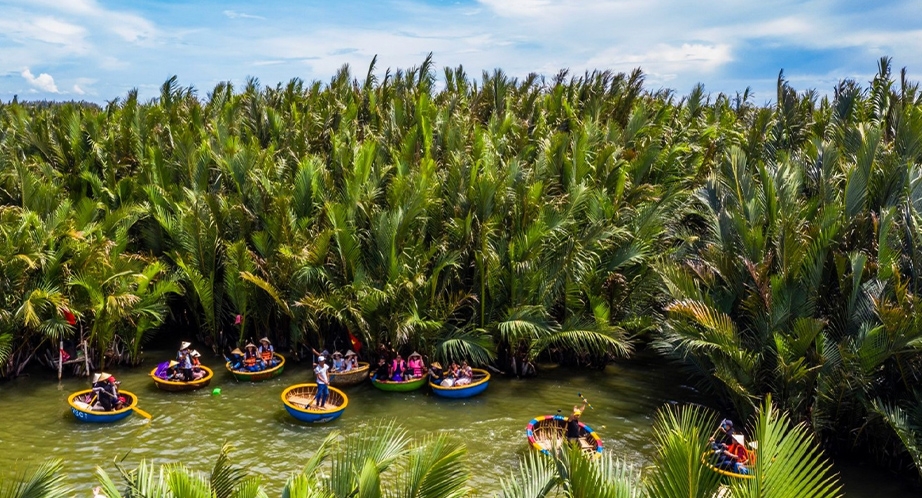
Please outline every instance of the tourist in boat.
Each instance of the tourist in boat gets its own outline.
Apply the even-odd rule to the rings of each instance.
[[[379,358],[377,367],[373,376],[373,380],[382,381],[388,380],[390,376],[390,372],[389,367],[385,358]]]
[[[177,367],[182,373],[184,381],[189,381],[193,380],[192,367],[192,359],[190,353],[191,342],[182,342],[179,350],[177,354],[177,360],[179,364]]]
[[[359,366],[356,353],[349,349],[345,355],[344,369],[342,370],[347,372],[358,369]]]
[[[107,373],[102,372],[94,375],[93,390],[95,397],[103,411],[111,411],[119,409],[121,405],[118,390],[118,384],[114,377]]]
[[[718,454],[717,467],[738,474],[749,475],[749,470],[747,466],[749,459],[749,454],[745,447],[745,437],[741,434],[734,434],[731,438],[731,444],[724,449]]]
[[[265,368],[272,368],[276,363],[274,348],[267,337],[263,337],[260,341],[260,345],[258,351],[260,358],[263,363]]]
[[[244,358],[244,369],[251,372],[262,370],[261,358],[260,357],[256,346],[252,343],[247,343],[245,347]]]
[[[344,369],[345,361],[344,363],[343,355],[337,351],[332,354],[332,365],[331,372],[342,372]]]
[[[321,408],[324,408],[329,396],[329,387],[328,389],[329,379],[328,374],[329,368],[325,363],[325,357],[321,355],[318,358],[318,362],[315,367],[314,370],[317,387],[317,391],[315,395],[315,405]]]
[[[414,378],[419,378],[423,376],[425,371],[425,365],[421,355],[414,351],[408,358],[405,375],[407,379]]]
[[[444,375],[442,367],[439,362],[433,362],[430,366],[429,370],[430,380],[433,384],[437,385],[441,385],[443,380]]]
[[[184,378],[182,373],[177,367],[179,364],[179,362],[175,360],[171,360],[166,371],[166,380],[176,382],[183,382]]]
[[[404,381],[404,377],[406,368],[406,362],[398,352],[396,356],[391,365],[391,380],[396,382],[400,382]]]
[[[200,380],[206,376],[207,372],[201,367],[201,363],[200,359],[201,355],[197,350],[192,350],[190,354],[192,359],[193,365],[192,371],[194,380]]]
[[[566,436],[569,443],[579,445],[579,441],[582,435],[582,429],[580,426],[580,418],[583,411],[587,405],[585,401],[581,407],[575,406],[574,405],[572,414],[567,421]]]
[[[468,364],[466,360],[463,360],[461,365],[458,370],[458,375],[455,384],[456,386],[463,385],[468,385],[472,383],[473,379],[473,373],[472,369]]]

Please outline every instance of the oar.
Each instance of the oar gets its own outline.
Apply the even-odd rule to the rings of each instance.
[[[585,397],[583,397],[581,393],[578,393],[578,395],[582,400],[590,409],[594,409],[594,408],[588,401]]]
[[[135,408],[132,408],[135,413],[145,418],[149,421],[153,418],[152,417],[151,415],[145,411],[137,407],[133,407]]]

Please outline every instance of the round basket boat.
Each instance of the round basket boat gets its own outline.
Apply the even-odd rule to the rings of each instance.
[[[348,405],[348,398],[343,392],[333,387],[329,388],[330,394],[324,408],[313,406],[314,397],[317,391],[317,384],[308,383],[294,385],[287,388],[281,394],[282,401],[288,413],[298,420],[311,423],[322,423],[331,421],[339,417]]]
[[[701,457],[701,463],[710,470],[723,476],[726,477],[742,479],[749,479],[753,478],[753,474],[742,474],[733,472],[728,470],[722,469],[714,465],[709,457],[714,453],[711,451],[705,451]],[[749,453],[749,461],[752,462],[755,458],[755,454],[753,450],[750,449],[746,451]]]
[[[68,403],[74,416],[80,421],[94,423],[108,423],[117,421],[126,418],[132,414],[138,402],[136,395],[127,391],[119,390],[119,395],[125,397],[128,402],[127,406],[121,409],[113,411],[94,411],[89,408],[89,403],[95,398],[92,389],[88,389],[71,394],[68,398]]]
[[[426,384],[429,376],[428,373],[419,378],[400,382],[387,380],[383,381],[372,378],[372,384],[377,388],[384,391],[401,392],[405,392],[417,390]]]
[[[566,428],[569,418],[561,415],[544,415],[531,420],[526,427],[526,435],[530,446],[544,454],[550,454],[551,450],[560,448],[566,443]],[[581,450],[599,457],[603,450],[603,443],[597,433],[580,421],[581,435],[578,440]]]
[[[360,384],[368,378],[370,368],[370,364],[366,362],[359,362],[357,369],[352,370],[345,372],[329,372],[329,385],[335,387],[350,387]]]
[[[201,365],[200,368],[206,372],[206,376],[200,379],[187,382],[179,381],[170,381],[156,376],[157,367],[149,374],[153,380],[156,387],[162,390],[174,392],[196,390],[209,385],[215,373],[209,368]]]
[[[474,381],[470,384],[459,386],[446,387],[438,385],[432,382],[428,383],[434,393],[439,396],[449,398],[466,398],[474,396],[481,393],[487,389],[490,378],[489,372],[482,369],[472,369]]]
[[[255,382],[267,380],[279,376],[283,372],[285,364],[285,358],[281,354],[275,353],[274,356],[280,361],[277,365],[271,368],[259,371],[253,372],[238,370],[232,370],[230,361],[226,363],[226,368],[237,380]]]

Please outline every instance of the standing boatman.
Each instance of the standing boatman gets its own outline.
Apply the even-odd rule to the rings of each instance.
[[[192,343],[185,341],[180,344],[181,346],[177,356],[178,365],[177,367],[181,372],[185,382],[189,382],[193,380],[192,363],[192,358],[189,349]]]
[[[582,429],[580,426],[580,416],[585,409],[588,403],[584,401],[583,405],[580,407],[574,406],[573,411],[567,422],[566,436],[569,443],[579,446],[579,442],[582,435]]]
[[[325,404],[329,396],[329,390],[328,386],[329,382],[328,374],[329,368],[325,363],[325,357],[321,355],[318,358],[318,362],[314,369],[315,377],[317,385],[317,391],[315,397],[315,404],[321,408],[325,408]]]

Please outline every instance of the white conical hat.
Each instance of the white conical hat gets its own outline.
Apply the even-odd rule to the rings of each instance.
[[[181,343],[181,345],[180,349],[186,349],[190,347],[191,346],[191,342],[189,342],[185,341]]]
[[[100,373],[95,373],[93,377],[93,381],[91,382],[95,383],[99,382],[101,375]]]
[[[735,441],[741,445],[745,445],[745,437],[741,434],[735,434],[732,436]]]

